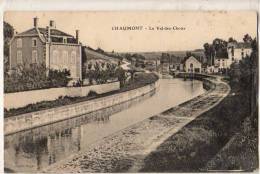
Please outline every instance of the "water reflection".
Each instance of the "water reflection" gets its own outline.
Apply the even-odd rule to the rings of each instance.
[[[45,126],[21,132],[11,135],[5,137],[5,148],[4,152],[5,156],[5,167],[20,172],[33,172],[38,171],[49,165],[50,165],[82,150],[86,150],[89,146],[102,138],[109,135],[130,125],[140,121],[162,111],[196,96],[204,92],[201,82],[195,81],[187,81],[185,82],[178,79],[171,80],[160,80],[160,90],[155,93],[155,91],[143,97],[111,107],[74,118]]]
[[[90,124],[98,126],[98,124],[108,124],[110,116],[114,114],[130,107],[136,104],[141,102],[155,94],[155,90],[145,96],[111,107],[74,118],[63,121],[45,126],[21,132],[11,135],[5,137],[5,167],[10,168],[16,171],[39,171],[44,167],[52,164],[60,160],[64,159],[64,157],[68,156],[81,150],[80,142],[81,140],[81,136],[84,132],[82,129],[81,125]]]

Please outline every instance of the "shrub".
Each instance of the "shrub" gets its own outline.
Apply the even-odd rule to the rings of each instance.
[[[91,90],[90,90],[87,96],[88,97],[96,97],[98,95],[95,91]]]
[[[61,71],[59,70],[52,70],[52,69],[48,72],[44,64],[32,64],[27,66],[23,65],[24,66],[19,66],[11,73],[10,74],[6,73],[4,75],[4,93],[15,92],[31,90],[48,88],[55,87],[59,87],[66,86],[71,78],[69,78],[70,72],[66,69]],[[47,73],[49,74],[47,77]]]

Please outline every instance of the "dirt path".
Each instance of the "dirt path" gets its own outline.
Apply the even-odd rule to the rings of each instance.
[[[80,153],[51,166],[44,171],[46,172],[137,172],[142,168],[145,157],[152,152],[163,142],[169,137],[179,131],[183,127],[200,115],[215,106],[228,94],[230,90],[229,86],[218,79],[213,80],[209,80],[216,84],[214,88],[199,96],[178,106],[172,108],[160,114],[151,117],[107,137],[90,147],[88,151]]]

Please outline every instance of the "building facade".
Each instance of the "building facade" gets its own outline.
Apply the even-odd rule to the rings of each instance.
[[[228,43],[228,59],[230,59],[228,63],[230,63],[230,64],[236,61],[237,62],[243,58],[247,57],[245,56],[250,56],[252,52],[252,48],[250,43],[240,42],[230,42],[232,43]]]
[[[195,57],[191,56],[185,61],[184,66],[185,72],[196,73],[201,73],[202,66],[201,62],[196,59]]]
[[[82,72],[81,64],[82,66],[81,57],[81,52],[82,46],[79,42],[79,32],[77,29],[75,37],[71,35],[61,31],[57,29],[54,21],[50,21],[50,25],[45,28],[38,27],[38,19],[37,17],[32,20],[34,24],[32,28],[28,30],[14,35],[10,42],[10,59],[10,69],[15,69],[18,65],[27,66],[33,64],[45,64],[47,69],[51,69],[62,70],[66,69],[70,71],[70,75],[72,79],[82,79]]]
[[[225,73],[230,67],[232,63],[237,62],[238,62],[247,56],[250,56],[252,51],[251,45],[250,43],[240,42],[229,42],[227,48],[227,55],[223,56],[216,55],[216,56],[214,59],[214,66],[213,71],[209,71],[211,72],[216,73]]]

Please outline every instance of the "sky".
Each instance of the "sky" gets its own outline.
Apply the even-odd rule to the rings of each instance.
[[[218,38],[227,40],[230,36],[239,41],[242,41],[243,36],[247,33],[254,38],[257,32],[257,23],[256,12],[252,11],[218,11],[212,12],[180,11],[119,11],[109,12],[101,11],[97,12],[77,11],[72,12],[66,11],[59,11],[54,12],[50,11],[7,11],[4,15],[4,20],[12,25],[18,33],[24,31],[33,27],[33,18],[37,16],[39,19],[39,27],[45,27],[49,24],[49,20],[54,20],[56,24],[56,28],[75,36],[75,30],[80,29],[79,39],[82,44],[95,48],[100,47],[106,51],[125,52],[140,52],[163,51],[176,51],[185,50],[202,49],[205,42],[211,43],[213,39]],[[122,30],[111,30],[115,26],[142,26],[143,30],[120,31]],[[174,26],[185,28],[185,30],[156,30],[158,26],[171,28]],[[149,27],[153,27],[155,30],[148,30]]]

